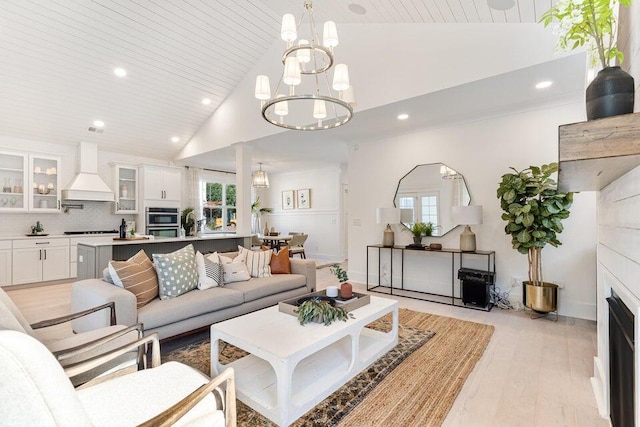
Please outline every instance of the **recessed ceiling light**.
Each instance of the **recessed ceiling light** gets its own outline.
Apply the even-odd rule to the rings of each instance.
[[[171,138],[171,140],[173,143],[177,143],[180,142],[180,138],[176,136],[175,136]]]
[[[123,68],[119,67],[113,69],[113,71],[116,76],[120,77],[124,77],[127,75],[127,71]]]
[[[542,89],[550,87],[553,83],[552,81],[542,81],[538,83],[534,86],[538,89]]]
[[[397,115],[397,119],[401,120],[405,120],[409,118],[409,115],[405,113],[404,113]]]
[[[103,121],[99,120],[95,120],[93,123],[94,126],[98,128],[103,128],[105,124]]]
[[[202,100],[202,104],[205,105],[210,105],[211,103],[211,99],[209,98],[203,98]]]
[[[487,3],[490,8],[497,10],[504,11],[513,8],[515,5],[515,0],[487,0]]]
[[[351,3],[348,5],[348,9],[352,12],[359,15],[365,15],[367,12],[366,8],[359,4],[355,3]]]

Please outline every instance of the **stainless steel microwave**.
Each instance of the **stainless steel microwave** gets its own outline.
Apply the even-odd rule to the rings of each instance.
[[[146,207],[146,227],[150,228],[157,227],[180,227],[179,208],[162,208]]]

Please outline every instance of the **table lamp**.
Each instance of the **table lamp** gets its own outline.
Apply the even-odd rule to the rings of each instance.
[[[465,229],[460,235],[460,250],[463,252],[476,252],[476,236],[471,230],[470,225],[482,224],[482,206],[453,206],[452,211],[452,217],[454,224],[465,225]]]
[[[390,247],[394,246],[394,233],[389,224],[396,224],[400,222],[400,209],[394,208],[376,208],[376,220],[378,224],[386,224],[386,228],[383,233],[383,241],[382,245],[385,247]]]

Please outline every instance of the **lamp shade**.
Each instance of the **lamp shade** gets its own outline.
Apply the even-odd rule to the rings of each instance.
[[[262,163],[259,163],[260,167],[260,169],[253,174],[252,181],[252,185],[253,187],[262,188],[268,188],[269,186],[269,179],[267,173],[267,172],[262,170]]]
[[[297,37],[297,32],[296,28],[295,17],[291,14],[285,14],[282,19],[281,32],[281,38],[285,41],[289,42],[294,41]]]
[[[332,48],[338,45],[339,41],[338,36],[336,25],[334,21],[325,21],[323,29],[323,44],[325,47]]]
[[[282,101],[275,104],[275,114],[276,114],[280,116],[284,116],[288,115],[288,102],[286,101]],[[284,97],[284,95],[280,94],[276,97],[279,98]]]
[[[313,117],[317,119],[323,119],[327,117],[326,105],[324,100],[319,100],[315,99],[314,104]]]
[[[301,49],[296,51],[296,56],[298,60],[299,63],[304,64],[310,62],[311,58],[311,50],[309,49]],[[298,46],[309,46],[309,41],[304,39],[302,39],[298,41]]]
[[[284,73],[283,76],[283,82],[288,85],[293,86],[299,85],[301,82],[301,73],[300,66],[298,62],[297,57],[291,56],[285,59]]]
[[[376,222],[379,224],[396,224],[400,223],[400,209],[396,208],[376,208]]]
[[[337,64],[335,68],[333,80],[333,89],[339,91],[346,90],[350,85],[349,81],[348,66],[345,64]]]
[[[266,100],[271,98],[270,84],[268,76],[264,75],[258,75],[256,79],[255,93],[255,97],[260,100]]]
[[[482,206],[453,206],[452,210],[452,214],[453,224],[466,225],[482,224]]]

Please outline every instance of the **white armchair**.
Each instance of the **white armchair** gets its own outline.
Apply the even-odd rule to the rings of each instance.
[[[116,324],[115,307],[113,302],[72,314],[31,324],[26,319],[10,297],[0,287],[0,329],[6,329],[15,330],[29,335],[40,341],[47,347],[62,366],[66,366],[86,360],[128,343],[133,342],[140,338],[143,333],[142,323],[128,327]],[[40,329],[67,322],[102,310],[110,310],[110,326],[97,329],[56,339],[47,338],[45,334],[40,333]],[[71,379],[74,384],[79,385],[98,376],[111,369],[129,366],[141,365],[143,361],[141,352],[132,351],[113,360],[109,364],[99,367],[92,371],[85,372],[79,376]]]
[[[0,397],[0,426],[28,425],[49,426],[135,426],[198,425],[236,427],[235,390],[233,369],[229,369],[212,380],[196,370],[177,362],[170,362],[160,365],[158,334],[153,334],[108,353],[63,369],[44,345],[29,335],[13,330],[0,330]],[[74,388],[67,376],[77,375],[148,342],[152,345],[152,368],[106,379],[102,382],[79,389]],[[218,394],[223,403],[217,404],[214,392]]]

